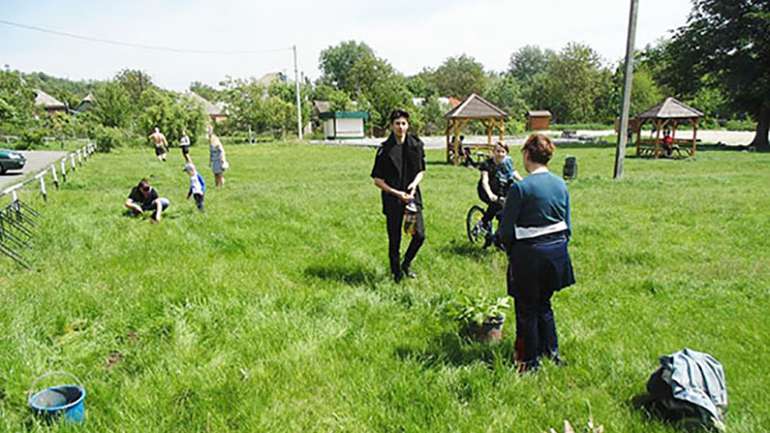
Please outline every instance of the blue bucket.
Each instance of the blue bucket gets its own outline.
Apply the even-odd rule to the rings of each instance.
[[[57,385],[32,394],[32,390],[28,397],[28,404],[31,410],[37,415],[47,421],[52,421],[62,417],[66,421],[74,423],[80,423],[84,421],[85,417],[85,402],[86,392],[80,380],[72,374],[64,372],[53,372],[42,375],[33,382],[32,389],[34,390],[39,382],[44,378],[54,375],[65,375],[75,379],[75,384]]]

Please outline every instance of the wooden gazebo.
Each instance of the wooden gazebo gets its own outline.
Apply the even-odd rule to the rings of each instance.
[[[499,140],[503,141],[505,126],[508,114],[474,92],[444,116],[447,120],[446,137],[446,149],[447,161],[457,165],[461,160],[461,146],[468,147],[472,149],[492,149],[494,145],[492,136],[496,128],[499,132]],[[487,143],[461,143],[462,129],[470,122],[478,119],[486,128],[487,138]]]
[[[662,135],[664,129],[670,129],[675,149],[679,150],[679,145],[690,146],[686,150],[689,156],[695,156],[696,151],[698,123],[703,113],[683,103],[672,97],[668,97],[661,103],[636,116],[635,126],[637,135],[636,146],[636,153],[638,157],[644,154],[651,155],[656,158],[661,157],[663,140]],[[692,139],[676,139],[677,126],[688,123],[692,126]],[[642,126],[648,121],[654,126],[654,135],[649,138],[642,139]]]

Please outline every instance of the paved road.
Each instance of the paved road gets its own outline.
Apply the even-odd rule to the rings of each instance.
[[[699,130],[698,137],[702,143],[722,143],[732,146],[748,145],[753,139],[755,132],[739,131]],[[315,140],[310,143],[319,144],[344,145],[370,147],[377,147],[385,138],[362,138],[364,139],[340,140]],[[445,147],[446,140],[445,136],[427,136],[421,137],[427,149],[441,149]],[[602,137],[615,134],[613,130],[584,130],[576,131],[576,136],[584,138]],[[575,139],[562,139],[560,131],[545,131],[548,135],[555,139],[556,144],[579,141]],[[521,137],[505,136],[503,141],[510,145],[522,145],[525,139]],[[465,143],[486,143],[487,136],[466,136]],[[677,132],[677,138],[686,138],[691,136],[691,132],[684,129]],[[492,136],[495,141],[497,136]]]
[[[0,192],[6,188],[27,178],[37,173],[54,162],[62,158],[68,152],[54,151],[22,151],[21,153],[25,156],[27,162],[23,170],[14,170],[6,173],[0,176]]]

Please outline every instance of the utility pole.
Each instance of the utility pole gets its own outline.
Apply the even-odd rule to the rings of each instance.
[[[624,76],[624,84],[623,97],[621,105],[621,114],[614,169],[614,179],[621,179],[623,175],[623,166],[627,142],[628,125],[633,75],[634,47],[638,10],[638,4],[639,0],[631,0],[626,52]]]
[[[301,141],[303,139],[302,122],[302,114],[301,112],[302,108],[301,104],[300,87],[300,82],[298,69],[297,56],[297,49],[295,44],[292,48],[293,50],[294,63],[295,81],[296,107],[297,107],[297,119],[298,137]]]

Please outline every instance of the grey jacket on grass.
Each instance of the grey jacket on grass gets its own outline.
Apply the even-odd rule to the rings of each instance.
[[[671,397],[677,401],[688,403],[704,410],[711,416],[711,424],[719,430],[724,430],[723,415],[727,406],[727,394],[724,371],[722,365],[710,355],[686,348],[681,351],[660,358],[661,367],[657,373],[662,381],[670,387]]]

